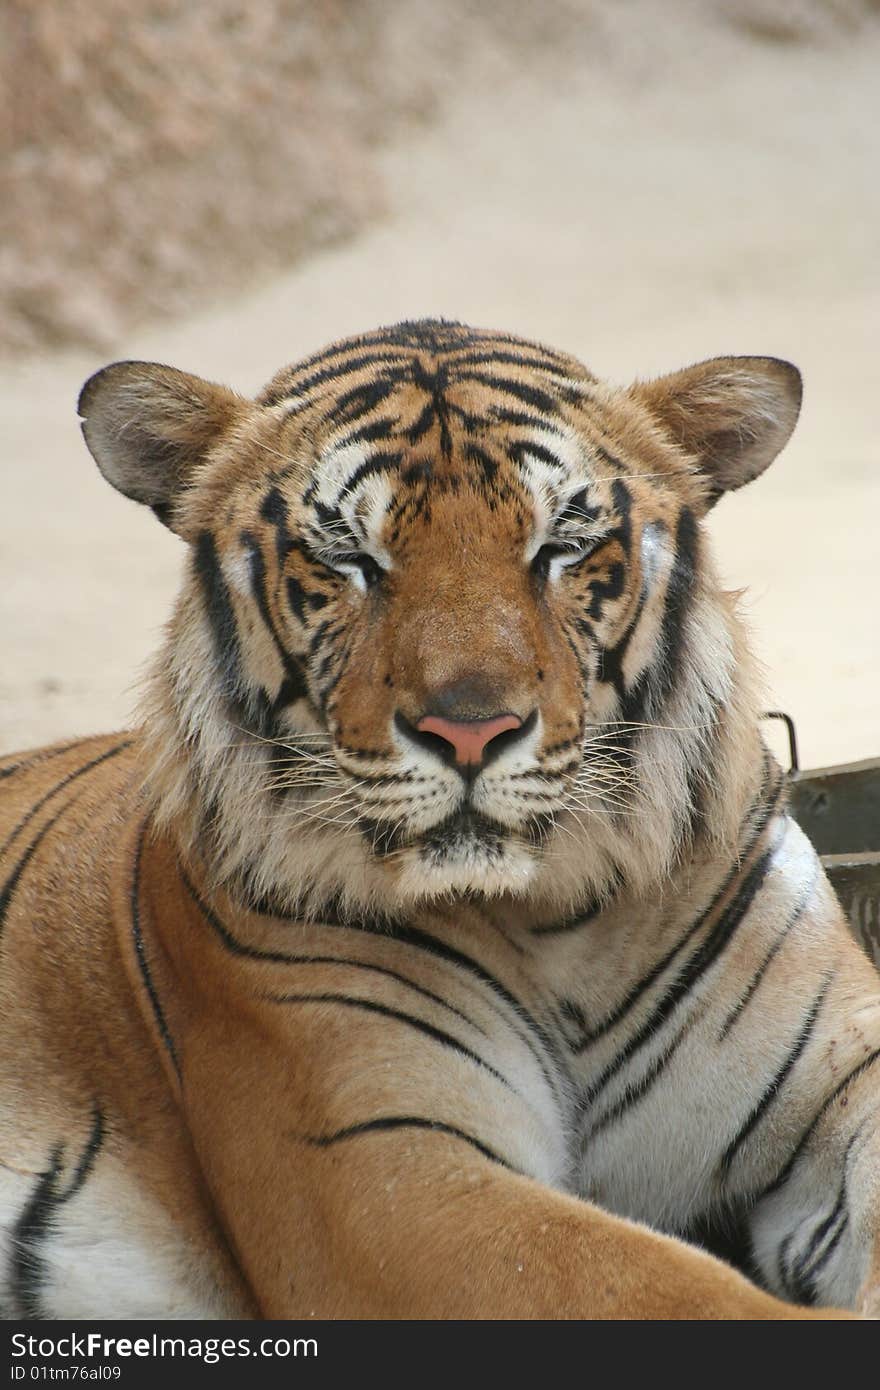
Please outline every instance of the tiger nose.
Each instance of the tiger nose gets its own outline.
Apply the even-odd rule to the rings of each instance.
[[[477,766],[483,762],[486,746],[500,735],[522,727],[522,720],[514,714],[508,713],[488,718],[463,721],[456,721],[437,716],[425,716],[416,723],[417,732],[434,735],[445,741],[454,750],[456,763],[462,767]]]

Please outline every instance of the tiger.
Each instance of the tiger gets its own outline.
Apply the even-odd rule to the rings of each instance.
[[[447,320],[417,320],[347,338],[279,372],[255,400],[164,364],[115,362],[88,379],[78,403],[86,445],[107,482],[151,511],[187,545],[184,580],[130,732],[66,742],[0,760],[0,1115],[0,1302],[7,1318],[464,1319],[821,1319],[878,1315],[880,978],[849,932],[813,849],[786,810],[786,780],[760,735],[761,685],[737,602],[716,577],[704,520],[720,497],[758,477],[788,441],[800,411],[800,373],[775,357],[721,357],[624,388],[604,383],[566,352]]]

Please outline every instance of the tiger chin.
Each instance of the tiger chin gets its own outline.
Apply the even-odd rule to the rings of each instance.
[[[702,519],[723,494],[758,477],[787,442],[800,410],[800,376],[791,364],[763,357],[723,357],[623,389],[603,384],[572,357],[536,343],[443,321],[414,321],[348,339],[280,372],[256,400],[158,363],[116,362],[87,381],[78,404],[86,443],[106,480],[176,533],[187,546],[183,584],[132,731],[0,759],[0,1303],[10,1317],[808,1318],[877,1313],[880,981],[847,929],[813,851],[786,813],[784,779],[760,740],[758,690],[737,607],[715,576]],[[752,1281],[693,1242],[735,1229]]]

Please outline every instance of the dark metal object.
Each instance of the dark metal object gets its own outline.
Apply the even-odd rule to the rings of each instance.
[[[791,778],[790,801],[795,816],[821,855],[839,856],[874,852],[880,854],[880,758],[803,772]]]
[[[799,759],[796,732],[794,721],[791,716],[782,711],[766,711],[761,718],[768,719],[777,719],[785,723],[788,733],[790,758],[789,763],[789,773],[793,774],[799,772]]]
[[[823,866],[847,916],[851,930],[875,963],[880,967],[880,758],[855,763],[795,773],[790,782],[790,805],[792,813],[819,853]]]

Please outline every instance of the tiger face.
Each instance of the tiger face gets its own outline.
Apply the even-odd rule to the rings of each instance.
[[[86,439],[103,473],[121,492],[147,504],[190,545],[189,573],[148,695],[144,730],[157,815],[186,826],[193,849],[252,901],[384,909],[461,894],[531,899],[555,910],[628,883],[653,882],[697,836],[725,834],[719,767],[755,729],[736,618],[711,569],[699,522],[717,496],[757,475],[785,443],[797,418],[801,387],[795,368],[773,359],[725,357],[625,391],[601,384],[574,359],[538,345],[445,322],[420,322],[348,340],[279,374],[255,402],[166,367],[120,362],[91,378],[80,397]]]

